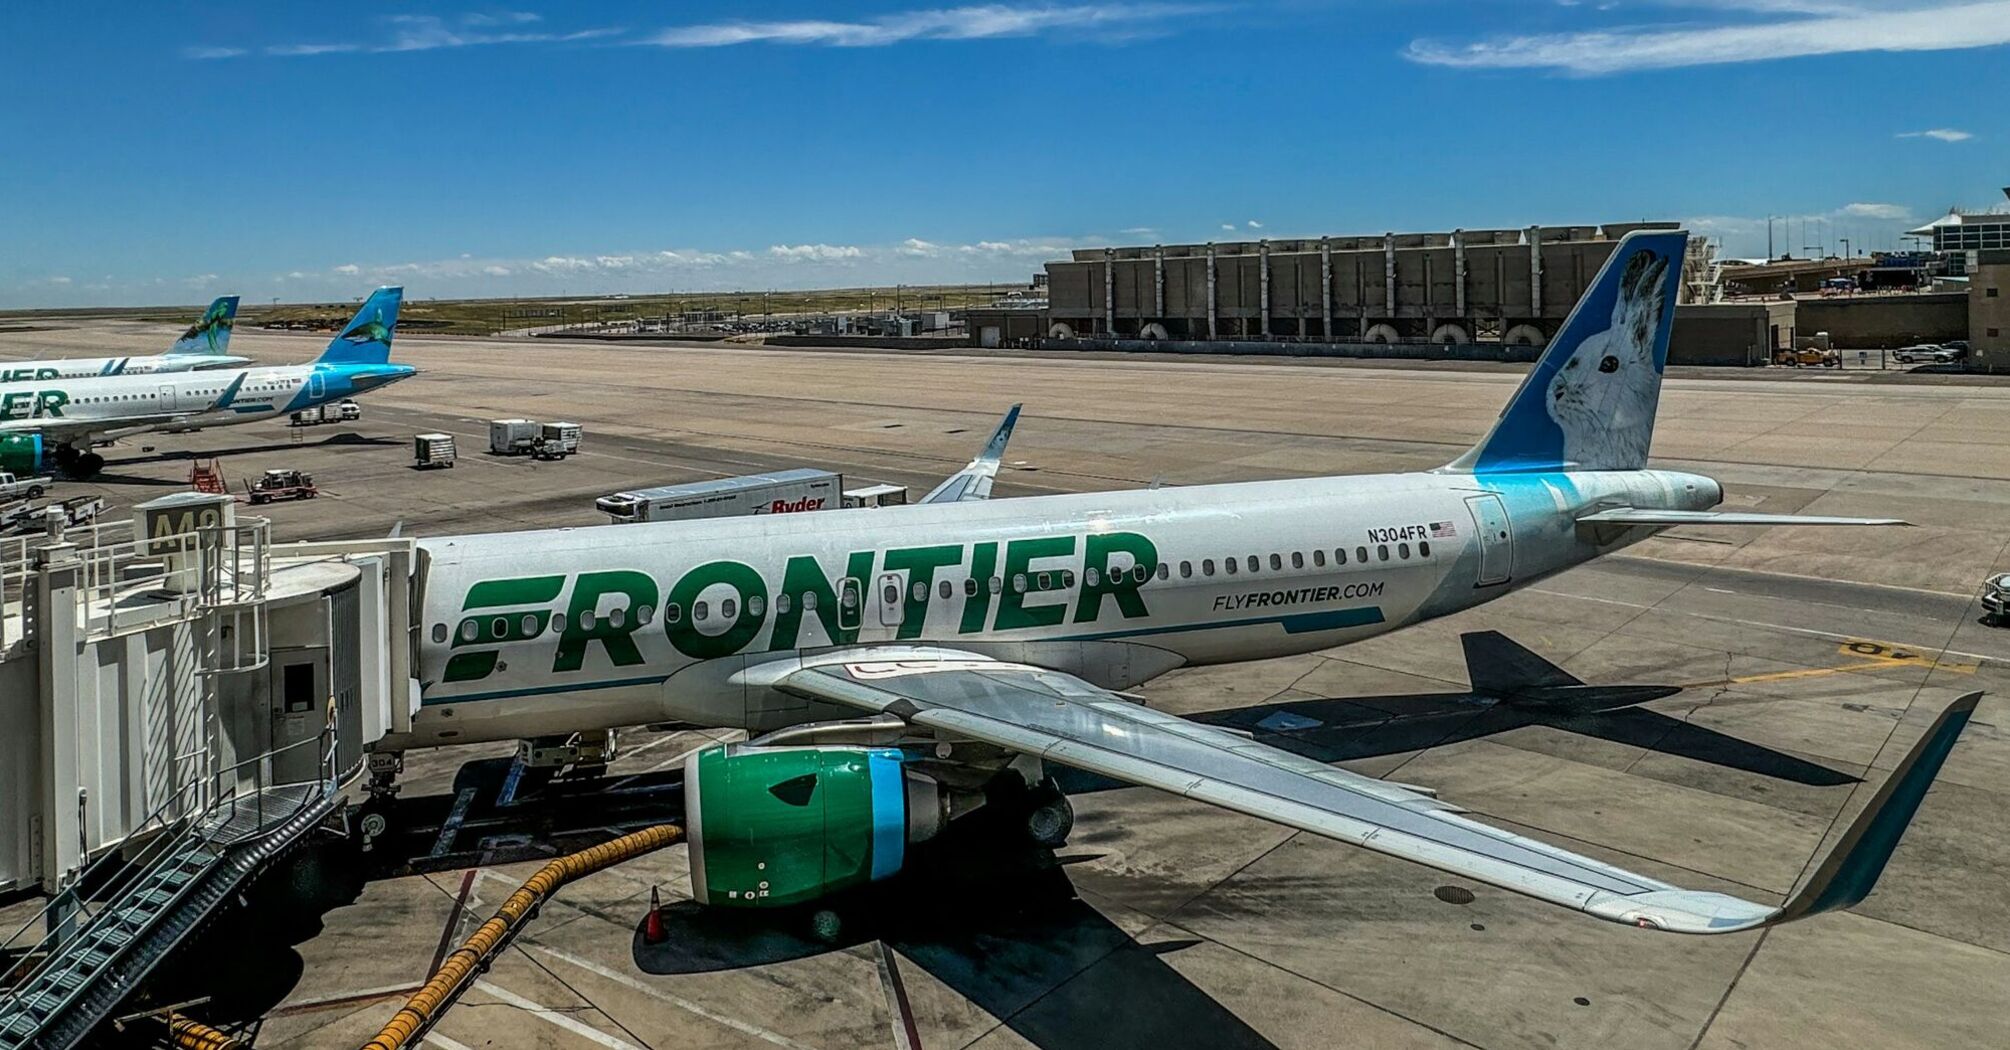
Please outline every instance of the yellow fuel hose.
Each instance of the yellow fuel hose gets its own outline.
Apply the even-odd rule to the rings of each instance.
[[[400,1050],[425,1032],[534,913],[538,905],[566,883],[672,844],[682,838],[682,829],[675,825],[658,825],[552,861],[535,873],[501,905],[494,915],[444,959],[438,970],[374,1038],[365,1044],[362,1050]]]
[[[179,1014],[171,1014],[168,1019],[171,1044],[179,1050],[244,1050],[244,1045],[234,1038],[214,1028]]]

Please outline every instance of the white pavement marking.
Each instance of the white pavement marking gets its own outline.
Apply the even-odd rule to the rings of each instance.
[[[1718,622],[1783,631],[1845,642],[1861,640],[1859,636],[1753,620],[1718,616],[1669,608],[1663,605],[1653,605],[1551,590],[1542,588],[1528,588],[1529,592],[1624,607],[1692,617]],[[1936,653],[1943,656],[1954,656],[1994,663],[2002,661],[1999,656],[1939,648],[1935,646],[1901,642],[1892,642],[1912,649]]]
[[[507,1004],[514,1006],[540,1019],[613,1050],[646,1050],[633,1044],[588,1025],[565,1013],[552,1009],[485,980],[480,980],[475,983],[476,988]]]
[[[443,1050],[473,1050],[469,1046],[437,1032],[428,1032],[423,1041],[429,1044],[439,1047]]]
[[[533,943],[527,949],[587,971],[674,1006],[742,1033],[791,1050],[813,1050],[815,1049],[783,1035],[717,1012],[596,962],[555,948]]]

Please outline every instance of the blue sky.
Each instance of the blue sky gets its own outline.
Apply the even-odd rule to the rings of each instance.
[[[1245,0],[1241,2],[693,3],[536,6],[397,4],[12,4],[0,13],[3,152],[0,156],[0,306],[194,302],[232,291],[254,301],[348,298],[390,281],[421,297],[1021,279],[1072,246],[1673,218],[1718,238],[1734,256],[1765,252],[1765,215],[1794,216],[1780,248],[1842,238],[1879,246],[1952,204],[1992,205],[2010,176],[2010,2],[1927,0]]]

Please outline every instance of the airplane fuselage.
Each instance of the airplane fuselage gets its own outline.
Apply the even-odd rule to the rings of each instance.
[[[177,373],[229,367],[247,362],[248,358],[225,355],[181,354],[13,362],[0,362],[0,383],[12,383]]]
[[[380,386],[413,373],[408,365],[302,365],[178,372],[148,377],[125,375],[68,380],[40,380],[0,384],[0,431],[31,431],[113,433],[149,429],[195,429],[269,419]]]
[[[430,746],[667,721],[762,730],[844,714],[760,685],[835,646],[870,643],[961,649],[1068,672],[1110,689],[1130,688],[1179,667],[1281,656],[1330,648],[1471,607],[1659,531],[1648,526],[1577,526],[1575,518],[1606,506],[1707,509],[1722,497],[1715,481],[1665,470],[1488,474],[1441,472],[1301,479],[922,506],[454,537],[420,541],[426,563],[419,638],[423,704],[409,740],[386,740],[386,747]]]

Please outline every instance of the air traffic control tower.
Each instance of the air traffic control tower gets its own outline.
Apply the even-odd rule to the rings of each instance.
[[[112,1013],[163,959],[239,889],[341,812],[341,791],[364,773],[366,747],[389,732],[408,729],[417,704],[409,638],[415,547],[409,538],[271,546],[266,520],[235,515],[231,497],[185,492],[139,506],[130,520],[68,530],[57,517],[35,537],[0,539],[0,902],[46,894],[46,905],[0,935],[0,1049],[73,1045]]]

